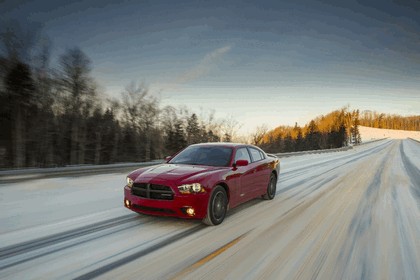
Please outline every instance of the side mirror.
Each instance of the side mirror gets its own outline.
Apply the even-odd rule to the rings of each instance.
[[[249,164],[248,160],[237,160],[235,164],[236,167],[245,166],[247,166]]]
[[[167,156],[164,158],[165,162],[169,162],[173,157],[171,156]]]

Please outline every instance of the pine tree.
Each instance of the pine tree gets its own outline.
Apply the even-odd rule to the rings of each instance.
[[[320,136],[321,136],[317,126],[314,120],[313,120],[309,123],[308,127],[308,131],[305,138],[306,146],[308,150],[316,150],[320,149]]]
[[[284,139],[284,152],[294,152],[295,150],[295,144],[290,133],[288,133]]]
[[[34,103],[34,95],[35,89],[29,66],[21,62],[17,62],[10,70],[5,79],[6,88],[6,92],[8,99],[9,108],[11,109],[10,114],[13,132],[11,133],[12,137],[13,153],[13,165],[16,167],[22,167],[26,166],[26,161],[27,153],[26,146],[27,136],[26,134],[27,118],[28,111]]]
[[[222,142],[231,142],[232,140],[232,138],[230,134],[226,132],[223,136]]]
[[[347,130],[344,123],[341,123],[339,128],[338,141],[339,147],[347,146],[348,145],[347,140]]]
[[[181,120],[177,120],[174,124],[173,128],[171,128],[168,132],[167,141],[166,139],[166,144],[170,153],[172,154],[186,147],[187,145],[186,137],[182,126],[182,122]]]
[[[294,149],[296,151],[301,151],[303,148],[303,137],[302,130],[298,125],[296,121],[293,131],[294,135],[296,135],[296,137],[294,141],[295,142],[294,145],[295,146]]]
[[[187,142],[188,145],[192,144],[199,143],[202,137],[200,131],[200,127],[199,127],[197,115],[194,112],[187,120],[186,134]]]
[[[220,141],[219,137],[215,134],[214,134],[212,130],[209,130],[207,134],[207,142],[218,142]]]
[[[355,145],[362,143],[361,142],[361,136],[359,130],[359,110],[355,110],[357,111],[353,111],[353,115],[352,132],[352,139]]]

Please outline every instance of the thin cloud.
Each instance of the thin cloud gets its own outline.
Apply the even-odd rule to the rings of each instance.
[[[227,53],[232,49],[231,45],[219,48],[211,52],[206,54],[202,60],[195,66],[180,75],[172,82],[164,86],[162,90],[167,89],[173,89],[178,87],[189,82],[196,80],[208,74],[218,61]]]

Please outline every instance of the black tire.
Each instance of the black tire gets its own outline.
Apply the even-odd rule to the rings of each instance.
[[[206,224],[212,226],[218,225],[222,223],[226,215],[228,202],[227,196],[226,192],[224,188],[218,185],[214,188],[208,203],[207,211],[207,215],[202,221]]]
[[[267,187],[267,191],[266,194],[263,195],[263,199],[267,200],[271,200],[275,197],[276,191],[277,178],[273,172],[270,176],[270,179]]]

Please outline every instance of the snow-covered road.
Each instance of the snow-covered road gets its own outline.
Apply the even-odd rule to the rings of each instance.
[[[113,279],[363,279],[420,279],[420,143],[410,140],[385,140],[360,146],[344,152],[297,156],[282,159],[277,195],[273,201],[254,200],[230,211],[225,221],[218,227],[207,227],[196,221],[138,215],[122,208],[125,174],[112,174],[76,177],[43,179],[0,185],[0,279],[90,279],[94,277]]]

